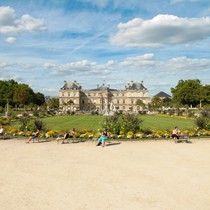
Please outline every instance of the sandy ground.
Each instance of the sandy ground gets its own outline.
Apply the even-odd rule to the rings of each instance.
[[[171,141],[123,142],[104,147],[96,147],[94,142],[59,144],[52,142],[35,143],[25,144],[25,140],[0,140],[0,210],[87,210],[145,210],[205,210],[210,209],[210,140],[194,140],[192,144],[183,143],[175,144]]]

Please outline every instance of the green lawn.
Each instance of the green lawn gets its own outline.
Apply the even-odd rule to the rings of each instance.
[[[153,116],[145,115],[140,117],[143,121],[144,119],[142,126],[144,128],[148,128],[154,130],[161,130],[172,129],[176,126],[178,126],[181,130],[186,129],[193,129],[195,126],[194,121],[189,119],[176,118],[167,116]]]
[[[95,131],[96,130],[100,128],[102,128],[101,127],[100,123],[102,122],[104,117],[103,116],[85,115],[78,116],[76,115],[69,115],[65,116],[57,116],[46,118],[43,119],[44,122],[46,122],[48,128],[53,129],[62,130],[60,129],[66,128],[70,129],[74,127],[74,128],[79,129],[90,129]]]
[[[101,128],[101,124],[103,120],[104,116],[90,115],[80,115],[82,116],[72,115],[73,116],[67,115],[69,116],[56,116],[42,119],[45,123],[46,122],[48,128],[51,129],[62,130],[60,129],[66,128],[70,129],[74,127],[77,129],[90,129],[95,131],[100,128]],[[194,120],[186,119],[169,117],[161,116],[154,116],[144,115],[139,117],[143,120],[142,127],[143,128],[148,128],[154,130],[161,130],[172,129],[176,126],[178,126],[181,130],[186,129],[191,129],[196,126],[195,125],[193,121]]]

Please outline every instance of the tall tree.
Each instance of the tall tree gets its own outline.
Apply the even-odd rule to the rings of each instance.
[[[17,104],[22,104],[26,105],[33,101],[34,93],[33,91],[28,85],[24,84],[19,84],[17,88],[15,90],[13,98],[14,102],[19,103]]]
[[[150,104],[152,108],[157,108],[161,107],[161,103],[162,103],[161,99],[158,97],[156,96],[152,98],[151,103],[152,104]]]
[[[52,100],[51,98],[47,104],[50,108],[57,109],[59,106],[59,99],[57,98],[52,98]]]
[[[200,80],[196,79],[198,80],[180,80],[175,88],[171,88],[171,91],[173,95],[173,102],[179,104],[191,106],[196,106],[199,104],[202,97],[201,94],[202,84],[201,86]]]
[[[167,97],[163,99],[162,100],[162,105],[168,107],[172,105],[172,99]]]
[[[5,106],[8,102],[11,104],[13,104],[13,97],[15,90],[15,89],[18,85],[18,83],[13,80],[10,80],[6,81],[0,81],[0,104],[1,106]]]
[[[203,97],[202,103],[208,105],[210,105],[210,85],[206,85],[204,86],[203,87],[201,93],[201,94]]]
[[[43,94],[39,92],[38,92],[36,93],[35,93],[33,102],[38,105],[40,106],[44,104],[45,102],[45,98],[44,94]]]

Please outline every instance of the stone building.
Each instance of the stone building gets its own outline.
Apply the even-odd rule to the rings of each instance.
[[[97,85],[96,89],[84,90],[77,81],[71,82],[73,83],[68,83],[64,80],[64,85],[59,91],[59,104],[63,111],[99,111],[99,113],[108,113],[113,112],[117,110],[122,110],[123,112],[130,111],[137,112],[142,109],[142,105],[137,101],[141,100],[146,106],[149,100],[148,95],[148,90],[144,87],[143,82],[139,83],[136,83],[132,81],[126,85],[124,90],[111,89],[109,85],[102,84],[101,86]]]

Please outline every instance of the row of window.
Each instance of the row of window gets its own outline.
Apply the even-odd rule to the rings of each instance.
[[[130,104],[128,103],[132,104],[136,104],[136,100],[130,99],[132,100],[127,100],[129,99],[125,100],[125,99],[120,100],[116,99],[118,100],[113,100],[113,102],[111,102],[113,105],[118,104]],[[93,104],[97,104],[97,101],[95,100],[91,101],[89,98],[86,103],[90,104],[92,102]],[[107,100],[105,99],[100,99],[100,104],[106,104],[107,102]],[[73,101],[73,104],[77,104],[77,100],[75,99],[71,101]],[[65,102],[65,100],[62,100],[62,103],[66,103],[69,101]],[[85,104],[85,102],[86,101],[82,100],[82,104]],[[143,102],[145,103],[144,99]]]
[[[121,97],[125,96],[128,97],[132,96],[139,97],[144,97],[145,95],[145,93],[141,93],[143,92],[139,93],[125,93],[127,94],[121,93],[114,93],[113,96],[116,97]],[[67,97],[74,97],[78,96],[76,93],[72,92],[71,93],[69,92],[67,93],[63,93],[62,92],[62,97],[65,97],[66,94],[69,96]],[[89,95],[90,97],[92,96],[96,97],[95,96],[101,97],[101,94],[97,93],[88,93],[88,97]]]
[[[125,111],[128,110],[126,111],[130,110],[129,107],[124,106],[120,106],[119,108],[118,106],[118,110],[122,110]],[[88,107],[83,106],[82,109],[84,111],[91,111],[93,108],[90,106],[86,106]],[[133,111],[137,110],[138,112],[140,109],[140,108],[138,105],[135,110],[134,108]],[[94,108],[97,110],[100,110],[100,108],[98,107]]]

